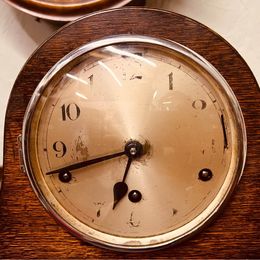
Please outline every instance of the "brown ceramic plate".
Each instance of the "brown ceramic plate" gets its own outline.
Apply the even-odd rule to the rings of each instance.
[[[70,21],[75,19],[87,13],[103,9],[110,8],[115,8],[120,7],[132,1],[130,0],[6,0],[7,3],[18,9],[37,17],[58,21]]]

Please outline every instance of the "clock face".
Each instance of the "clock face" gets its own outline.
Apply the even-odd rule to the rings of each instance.
[[[32,184],[45,207],[64,225],[80,238],[115,248],[132,249],[152,248],[178,241],[196,231],[215,214],[239,180],[244,165],[246,141],[243,120],[238,104],[228,85],[216,70],[200,56],[176,43],[140,36],[118,36],[88,44],[68,55],[56,65],[44,78],[36,90],[28,107],[23,130],[23,153],[28,174]]]

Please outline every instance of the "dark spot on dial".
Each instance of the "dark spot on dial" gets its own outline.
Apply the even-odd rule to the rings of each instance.
[[[172,210],[172,216],[176,215],[178,211],[174,208]]]

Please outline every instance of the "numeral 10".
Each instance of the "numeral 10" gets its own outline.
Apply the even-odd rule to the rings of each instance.
[[[69,120],[74,121],[79,118],[80,114],[80,109],[77,104],[73,103],[72,103],[68,105],[65,105],[65,104],[61,106],[62,120],[64,121]]]

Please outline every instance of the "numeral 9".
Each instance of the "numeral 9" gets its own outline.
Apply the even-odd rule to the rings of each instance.
[[[62,141],[58,141],[53,144],[53,149],[56,153],[57,151],[56,156],[57,158],[61,158],[66,154],[67,150],[66,146]]]

